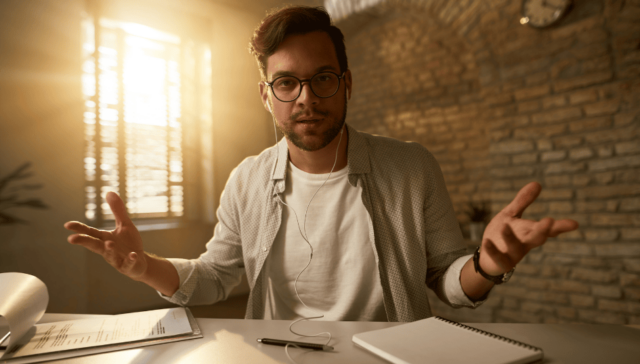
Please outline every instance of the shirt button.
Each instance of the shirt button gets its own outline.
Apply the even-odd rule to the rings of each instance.
[[[263,250],[265,253],[267,251],[267,247],[264,247]]]

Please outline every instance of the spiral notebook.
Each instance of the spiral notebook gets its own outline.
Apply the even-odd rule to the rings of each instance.
[[[517,341],[439,317],[432,317],[426,319],[378,330],[355,334],[352,339],[354,343],[393,363],[400,364],[427,364],[431,363],[518,364],[531,363],[544,358],[542,349]]]

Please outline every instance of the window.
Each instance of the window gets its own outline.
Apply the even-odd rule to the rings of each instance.
[[[98,28],[90,18],[84,22],[83,31],[84,36],[83,89],[85,107],[84,118],[86,146],[84,160],[86,198],[85,217],[97,225],[112,225],[113,216],[105,198],[107,192],[115,191],[123,198],[130,216],[134,219],[156,220],[160,219],[179,220],[184,219],[189,185],[184,181],[198,173],[194,169],[188,172],[186,157],[191,153],[186,149],[201,146],[195,136],[195,143],[186,143],[189,135],[198,135],[203,121],[210,121],[211,84],[210,51],[206,45],[139,24],[100,18]]]

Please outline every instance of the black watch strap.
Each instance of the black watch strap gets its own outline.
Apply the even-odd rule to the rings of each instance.
[[[514,271],[515,267],[508,272],[501,275],[495,276],[490,275],[483,271],[479,264],[480,248],[479,246],[474,254],[473,258],[474,266],[475,271],[483,276],[483,277],[497,285],[508,282]]]

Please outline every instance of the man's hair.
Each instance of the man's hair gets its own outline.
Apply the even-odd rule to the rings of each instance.
[[[321,7],[287,6],[283,8],[272,10],[255,30],[251,40],[249,50],[256,58],[261,74],[263,80],[267,80],[266,68],[267,66],[267,58],[272,55],[287,36],[305,34],[317,31],[322,31],[328,34],[334,45],[341,73],[348,69],[348,64],[343,34],[337,27],[331,24],[331,19],[328,13]]]

